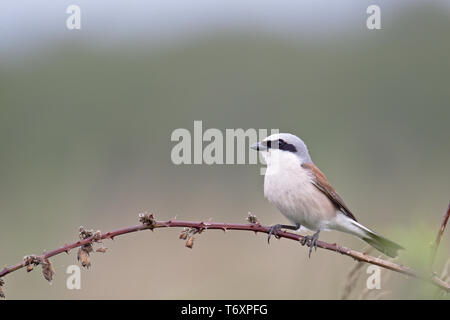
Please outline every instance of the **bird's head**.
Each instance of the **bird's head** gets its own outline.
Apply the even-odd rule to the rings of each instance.
[[[251,146],[252,149],[262,152],[262,154],[268,166],[275,164],[280,164],[280,162],[286,162],[294,159],[300,161],[301,164],[311,162],[311,159],[305,143],[301,139],[294,135],[289,133],[277,133],[269,136],[263,140]]]

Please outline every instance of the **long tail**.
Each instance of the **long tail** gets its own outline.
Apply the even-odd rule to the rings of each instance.
[[[392,241],[388,239],[378,235],[372,232],[369,237],[361,239],[365,241],[376,249],[390,257],[395,258],[398,254],[398,250],[400,250],[404,249],[403,247]]]
[[[355,221],[347,217],[346,226],[340,230],[351,233],[357,236],[366,242],[379,251],[385,254],[390,257],[395,258],[398,254],[398,250],[404,249],[403,247],[392,241],[379,235]]]

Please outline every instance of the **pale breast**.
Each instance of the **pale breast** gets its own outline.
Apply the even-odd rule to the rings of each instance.
[[[280,162],[283,167],[270,166],[267,170],[264,183],[264,193],[267,199],[288,219],[295,224],[299,224],[311,230],[326,229],[328,221],[334,218],[336,214],[336,208],[328,198],[312,184],[312,177],[306,169],[302,168],[298,159],[289,157]]]

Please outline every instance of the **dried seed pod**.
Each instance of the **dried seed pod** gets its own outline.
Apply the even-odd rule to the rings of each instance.
[[[44,277],[47,281],[51,282],[55,273],[55,271],[51,263],[48,259],[43,259],[41,262],[42,266],[42,270]]]
[[[97,241],[101,240],[101,236],[102,234],[100,230],[97,230],[93,235],[94,240]]]
[[[93,252],[93,247],[92,243],[88,243],[88,244],[82,246],[82,247],[88,254],[92,252]]]
[[[194,236],[190,236],[185,245],[187,247],[191,249],[193,248],[194,240]]]
[[[181,234],[180,232],[179,239],[184,240],[186,240],[188,235],[187,233],[182,232]]]
[[[255,215],[252,215],[251,212],[248,212],[248,217],[246,219],[249,223],[253,224],[257,224],[258,222],[258,221]]]
[[[77,256],[78,261],[80,261],[81,265],[86,268],[89,268],[91,265],[89,254],[89,253],[84,247],[80,247],[78,251]]]
[[[94,235],[94,231],[92,230],[87,230],[82,226],[80,226],[79,229],[79,238],[83,240],[84,239],[86,239]]]
[[[106,253],[105,252],[107,251],[107,247],[101,247],[97,249],[96,248],[96,252]]]
[[[5,295],[2,289],[2,288],[4,284],[3,278],[2,280],[0,277],[0,298],[5,298]]]
[[[143,224],[150,227],[150,229],[153,229],[155,226],[155,222],[156,222],[154,218],[153,214],[145,212],[139,214],[139,221]]]
[[[41,263],[41,259],[38,256],[34,255],[28,255],[23,258],[23,259],[26,266],[32,265],[36,266],[40,264]]]
[[[189,228],[184,228],[181,232],[179,238],[179,239],[186,240],[188,236],[190,231]]]

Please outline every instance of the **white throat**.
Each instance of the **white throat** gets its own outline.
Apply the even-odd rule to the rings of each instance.
[[[295,169],[301,166],[302,162],[300,158],[293,153],[276,149],[270,149],[266,151],[262,151],[262,155],[267,165],[266,175],[269,174],[274,174],[279,173],[278,170],[281,170],[289,172],[289,170]]]

